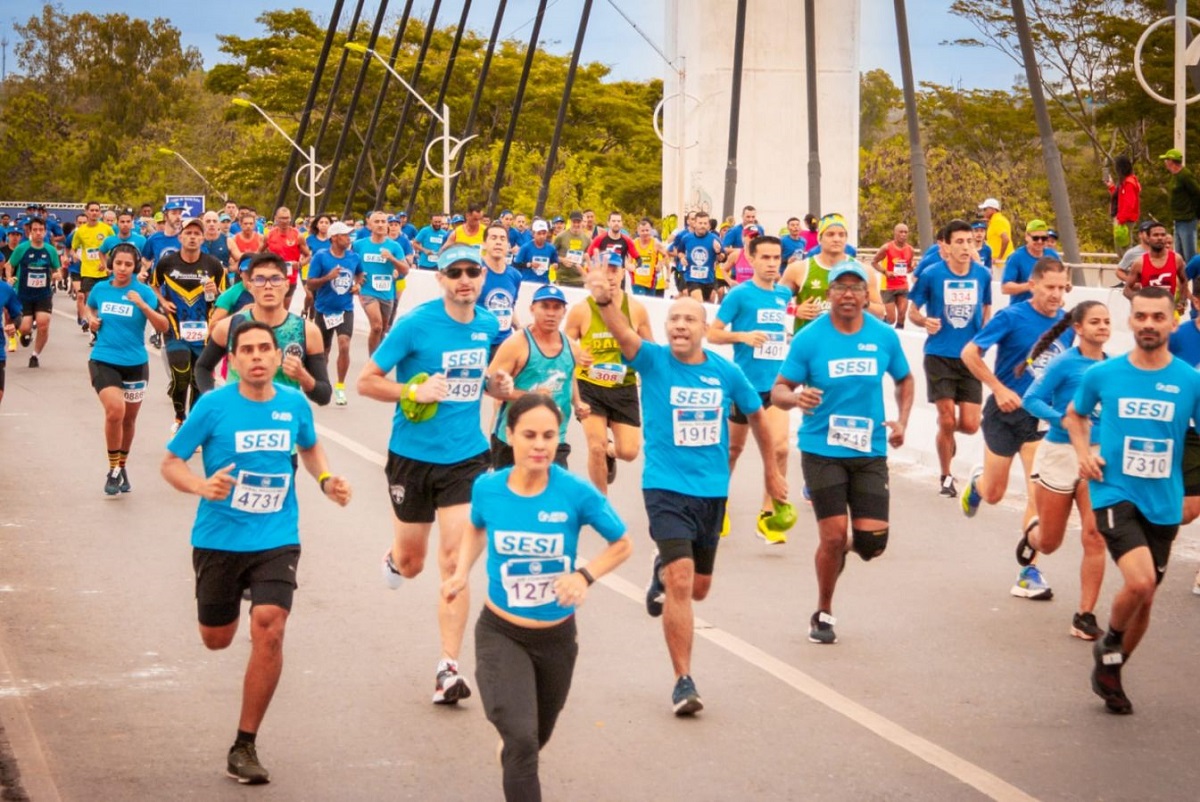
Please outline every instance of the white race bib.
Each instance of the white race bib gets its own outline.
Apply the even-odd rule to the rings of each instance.
[[[909,271],[909,267],[907,261],[898,260],[893,263],[893,275],[897,277],[906,277]]]
[[[548,256],[534,256],[530,258],[530,262],[533,272],[537,275],[544,275],[548,272],[550,261]]]
[[[507,596],[507,603],[510,608],[529,608],[538,607],[555,602],[554,583],[562,576],[569,572],[570,559],[566,558],[544,558],[509,560],[501,566],[501,580]]]
[[[754,348],[753,357],[757,359],[781,361],[786,358],[788,347],[785,332],[767,332],[768,340],[762,344]]]
[[[595,381],[615,385],[622,383],[627,375],[627,365],[616,363],[595,363],[588,368],[588,377]]]
[[[269,514],[281,511],[288,494],[292,476],[288,474],[260,474],[240,470],[230,501],[231,508],[239,511],[256,514]]]
[[[33,273],[28,275],[27,286],[32,289],[39,289],[47,287],[47,275],[44,273]]]
[[[185,342],[192,343],[204,343],[208,335],[208,323],[205,321],[179,321],[180,339]]]
[[[345,311],[335,313],[322,315],[326,331],[327,330],[331,330],[339,326],[343,323],[345,316]]]
[[[491,311],[496,317],[499,323],[499,332],[505,332],[510,331],[512,327],[513,317],[513,310],[510,308],[493,308]]]
[[[872,450],[872,438],[874,422],[866,417],[831,415],[829,419],[829,426],[827,438],[827,445],[842,447],[861,452],[868,453]]]
[[[468,402],[477,401],[482,394],[484,378],[484,368],[454,368],[446,371],[446,377],[448,388],[448,393],[445,402]]]
[[[948,306],[974,306],[978,298],[978,292],[974,281],[963,281],[945,280],[943,287],[943,296],[944,304]]]
[[[98,261],[103,257],[98,249],[86,249],[85,256],[86,259],[91,262]]]
[[[568,250],[567,259],[575,265],[577,266],[582,265],[585,254],[584,250]]]
[[[1128,476],[1144,479],[1164,479],[1170,477],[1173,461],[1173,441],[1165,439],[1126,437],[1124,443],[1122,472]]]
[[[653,269],[651,265],[639,262],[635,270],[635,275],[640,277],[647,278],[651,277],[653,273]]]
[[[147,385],[145,379],[140,381],[122,382],[122,387],[125,403],[140,403],[143,401]]]
[[[388,291],[393,286],[393,280],[391,275],[387,274],[374,274],[372,277],[372,287],[375,291],[384,292]]]
[[[721,441],[721,408],[672,408],[673,422],[674,445],[680,447],[698,447],[719,445]]]

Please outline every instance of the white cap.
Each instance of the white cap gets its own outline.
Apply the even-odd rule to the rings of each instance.
[[[349,235],[355,230],[350,226],[343,222],[339,221],[331,224],[328,230],[328,235],[332,237],[338,235]]]
[[[994,208],[997,212],[1001,210],[1000,202],[994,198],[987,198],[977,207],[980,209]]]
[[[533,222],[532,227],[532,232],[545,231],[549,231],[549,227],[547,222],[542,219],[538,219]]]

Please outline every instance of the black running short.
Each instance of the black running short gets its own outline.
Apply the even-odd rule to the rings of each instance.
[[[982,383],[970,373],[961,359],[957,358],[932,355],[925,355],[923,360],[927,389],[927,400],[932,403],[945,398],[953,399],[954,403],[969,403],[978,405],[982,403]]]
[[[53,296],[46,296],[46,297],[34,299],[20,299],[22,307],[22,317],[27,317],[32,316],[38,313],[50,314],[52,311]]]
[[[685,281],[685,292],[689,294],[694,291],[700,291],[702,300],[712,302],[717,286],[716,282],[704,283],[689,281]]]
[[[495,471],[515,465],[514,454],[511,445],[503,442],[493,433],[491,437],[491,447],[490,452],[491,466]],[[570,444],[563,442],[559,442],[553,462],[563,468],[568,470],[568,457],[571,451]]]
[[[1200,437],[1194,429],[1189,428],[1187,432],[1184,445],[1182,465],[1184,484],[1184,496],[1200,496]]]
[[[7,359],[0,360],[0,393],[3,393],[5,388],[5,381],[6,373]]]
[[[1114,505],[1094,509],[1098,529],[1105,540],[1112,558],[1116,561],[1138,547],[1148,547],[1153,560],[1158,584],[1164,577],[1172,545],[1180,526],[1155,524],[1147,520],[1136,506],[1129,502],[1120,502]]]
[[[589,405],[592,415],[605,418],[611,423],[623,424],[635,427],[641,427],[640,404],[637,385],[632,384],[613,387],[604,387],[585,380],[578,380],[577,383],[581,400]]]
[[[1025,444],[1040,441],[1044,436],[1044,432],[1039,431],[1039,421],[1022,407],[1009,412],[1001,411],[994,396],[989,396],[983,408],[982,430],[986,447],[996,455],[1010,458],[1018,454]]]
[[[79,291],[85,294],[91,291],[94,286],[100,282],[108,280],[107,277],[79,277],[80,285]]]
[[[651,537],[657,545],[661,561],[665,565],[679,559],[693,559],[695,574],[712,575],[721,530],[726,511],[726,499],[697,497],[659,489],[644,489],[643,493]]]
[[[748,416],[742,413],[734,402],[731,406],[728,422],[738,424],[748,424]],[[772,407],[771,396],[771,391],[758,393],[762,402],[762,409],[766,409]]]
[[[148,362],[132,366],[122,366],[90,359],[88,365],[93,389],[98,393],[106,388],[113,387],[125,389],[127,384],[145,383],[148,379],[149,373]]]
[[[240,612],[243,590],[249,587],[251,595],[251,607],[264,604],[280,607],[290,611],[297,583],[296,572],[301,550],[299,545],[290,545],[262,551],[239,552],[198,548],[193,549],[193,562],[196,578],[196,595],[199,624],[210,627],[226,626],[236,620]]]
[[[352,337],[354,329],[353,320],[354,311],[346,311],[343,315],[343,319],[336,326],[328,327],[326,323],[326,316],[321,312],[316,312],[316,322],[322,336],[325,349],[329,350],[335,335],[340,336]]]
[[[389,451],[385,471],[394,513],[398,520],[405,523],[431,523],[435,521],[437,509],[469,503],[473,484],[476,478],[491,468],[490,452],[486,451],[460,462],[451,464],[437,464],[406,458]]]
[[[817,520],[847,515],[848,508],[851,519],[872,519],[887,522],[889,518],[889,475],[886,457],[855,457],[841,458],[827,457],[805,452],[802,456],[802,472]]]

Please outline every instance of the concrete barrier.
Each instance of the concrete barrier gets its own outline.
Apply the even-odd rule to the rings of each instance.
[[[909,324],[908,328],[898,332],[915,381],[916,399],[910,417],[905,446],[891,453],[890,458],[937,472],[938,464],[934,441],[937,429],[935,407],[927,402],[923,366],[924,331],[915,329]],[[1090,287],[1074,287],[1067,297],[1067,308],[1086,300],[1097,300],[1108,305],[1113,321],[1113,334],[1107,350],[1111,355],[1123,353],[1133,346],[1128,326],[1129,304],[1119,290]],[[412,271],[409,276],[398,314],[402,314],[440,294],[434,274],[430,271]],[[981,434],[959,437],[957,454],[953,464],[954,473],[963,480],[973,465],[982,463],[984,447]],[[656,339],[662,339],[670,300],[647,297],[638,297],[647,309]],[[529,321],[529,307],[536,285],[523,284],[519,296],[517,314],[522,321]],[[890,419],[897,413],[890,381],[885,381],[885,405]],[[1024,493],[1024,487],[1020,472],[1014,469],[1010,481],[1010,493]],[[1001,294],[998,282],[993,282],[994,312],[1006,305],[1008,297]],[[563,291],[572,305],[588,294],[580,288],[563,287]],[[365,314],[360,309],[355,317],[356,330],[367,331]],[[710,346],[715,351],[731,357],[731,346]],[[795,412],[792,421],[793,432],[799,427],[800,413]],[[717,307],[710,305],[710,317]],[[993,351],[987,360],[992,364]]]

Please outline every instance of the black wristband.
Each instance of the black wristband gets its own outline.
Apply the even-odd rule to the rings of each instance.
[[[586,567],[581,567],[577,569],[577,572],[581,574],[589,586],[594,585],[595,579]]]

